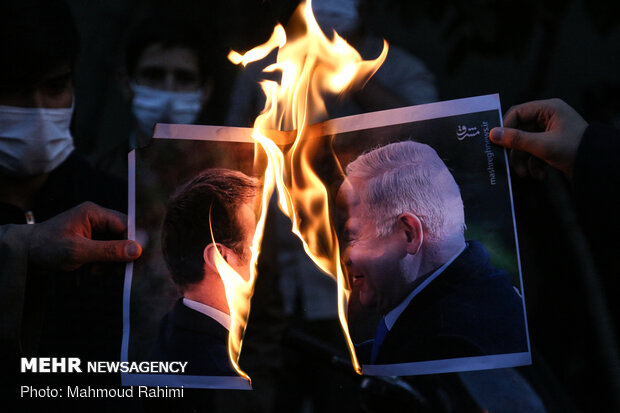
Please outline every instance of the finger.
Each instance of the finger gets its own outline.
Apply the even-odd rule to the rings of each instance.
[[[535,157],[530,156],[528,160],[528,168],[530,175],[539,180],[545,179],[547,175],[546,163]]]
[[[503,119],[503,126],[510,128],[521,128],[525,125],[531,126],[536,124],[541,131],[545,129],[544,120],[548,118],[549,114],[556,111],[556,102],[552,99],[550,100],[542,100],[529,102],[511,107],[505,115]]]
[[[127,216],[120,212],[102,207],[93,203],[86,203],[80,206],[86,210],[86,215],[90,223],[92,230],[98,232],[121,233],[127,229]]]
[[[524,152],[516,150],[510,150],[510,164],[512,168],[517,175],[521,177],[527,177],[527,165],[528,159],[530,155]]]
[[[518,129],[508,128],[501,128],[497,127],[492,129],[490,136],[491,141],[501,146],[526,152],[539,158],[544,159],[548,151],[548,137],[543,133],[526,132]]]
[[[135,260],[141,255],[142,249],[140,244],[134,241],[96,241],[84,238],[82,243],[76,248],[75,255],[76,261],[80,263],[105,262],[123,262]]]

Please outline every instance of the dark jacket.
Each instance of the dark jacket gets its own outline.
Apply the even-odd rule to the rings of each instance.
[[[28,268],[23,290],[14,293],[21,297],[23,313],[10,315],[18,318],[15,323],[21,327],[17,340],[1,341],[3,365],[7,366],[4,378],[10,381],[11,386],[4,386],[0,394],[5,393],[18,398],[19,384],[45,385],[82,384],[87,383],[97,386],[114,386],[120,383],[116,375],[81,373],[77,375],[59,374],[19,374],[19,357],[77,357],[81,359],[83,368],[88,360],[118,360],[122,335],[122,294],[124,271],[124,264],[89,264],[70,272],[42,273]],[[0,203],[0,225],[11,224],[26,224],[26,213],[31,212],[37,223],[47,220],[86,201],[90,201],[111,209],[126,211],[127,203],[127,186],[125,182],[114,178],[91,167],[85,159],[74,153],[50,174],[48,179],[36,194],[30,211],[25,211],[11,204]],[[112,239],[123,234],[103,234],[93,233],[93,239]]]
[[[598,272],[617,334],[620,334],[620,300],[616,299],[620,289],[620,261],[617,256],[620,249],[620,220],[618,216],[620,208],[620,129],[598,124],[591,124],[586,129],[576,156],[573,174],[573,187],[577,214],[588,243]]]
[[[237,375],[229,359],[227,342],[228,338],[228,330],[209,316],[189,308],[179,299],[172,310],[165,315],[161,321],[158,337],[151,355],[151,360],[162,361],[188,361],[185,374],[192,375],[215,376],[233,376]]]
[[[507,274],[491,265],[488,253],[480,242],[470,241],[468,246],[455,261],[412,300],[386,336],[377,356],[376,364],[387,364],[444,359],[449,358],[528,352],[523,305]]]

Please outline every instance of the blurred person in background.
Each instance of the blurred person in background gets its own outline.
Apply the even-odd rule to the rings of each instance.
[[[214,122],[214,118],[207,108],[214,90],[215,57],[213,51],[214,39],[194,21],[167,10],[149,10],[137,18],[127,31],[122,52],[122,68],[119,77],[120,85],[124,95],[130,103],[132,125],[128,138],[101,156],[98,165],[121,176],[126,176],[127,151],[147,145],[153,134],[156,123],[192,124]]]
[[[0,12],[6,21],[0,29],[0,49],[7,62],[0,70],[0,245],[2,307],[0,313],[2,355],[7,367],[5,378],[11,381],[11,386],[3,386],[2,392],[17,397],[19,383],[36,383],[43,379],[35,376],[22,375],[19,382],[15,380],[20,356],[60,356],[69,355],[87,360],[114,360],[120,347],[123,267],[100,264],[107,261],[127,261],[137,258],[142,250],[134,241],[119,241],[126,228],[126,217],[120,212],[126,208],[126,185],[92,168],[87,161],[75,152],[70,126],[75,104],[73,93],[73,69],[78,49],[78,37],[70,10],[63,0],[2,1]],[[115,381],[114,377],[85,375],[80,378],[107,385]],[[47,375],[46,383],[66,380],[59,375]]]
[[[136,122],[135,134],[130,141],[131,146],[145,144],[152,135],[155,123],[191,124],[198,121],[204,106],[211,96],[213,85],[213,57],[209,45],[209,40],[193,22],[176,17],[154,14],[139,21],[130,30],[126,40],[124,52],[125,85],[129,90],[132,113]]]

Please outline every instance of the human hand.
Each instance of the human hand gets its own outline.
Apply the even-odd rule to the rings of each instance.
[[[504,128],[494,127],[490,133],[490,140],[497,144],[510,149],[511,164],[516,173],[521,176],[527,175],[528,170],[533,177],[541,178],[545,177],[544,162],[566,174],[571,180],[576,154],[584,132],[588,124],[574,109],[560,99],[552,99],[529,102],[515,106],[509,109],[504,118]]]
[[[126,216],[122,213],[101,207],[91,202],[85,202],[46,221],[36,224],[31,236],[28,253],[29,265],[39,269],[69,271],[74,270],[87,263],[98,262],[120,262],[134,260],[140,256],[142,251],[141,245],[134,241],[122,240],[99,241],[91,239],[93,232],[115,233],[120,234],[126,230]]]

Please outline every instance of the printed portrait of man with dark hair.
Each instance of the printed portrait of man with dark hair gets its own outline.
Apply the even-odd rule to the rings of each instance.
[[[168,202],[162,229],[162,248],[164,257],[172,279],[182,296],[160,322],[159,332],[151,356],[152,360],[188,360],[186,375],[232,376],[237,374],[229,358],[227,342],[231,322],[229,306],[226,297],[224,284],[216,266],[216,248],[222,257],[246,281],[250,276],[251,245],[256,225],[253,204],[257,189],[256,180],[238,171],[220,168],[211,168],[204,171],[179,188]]]

